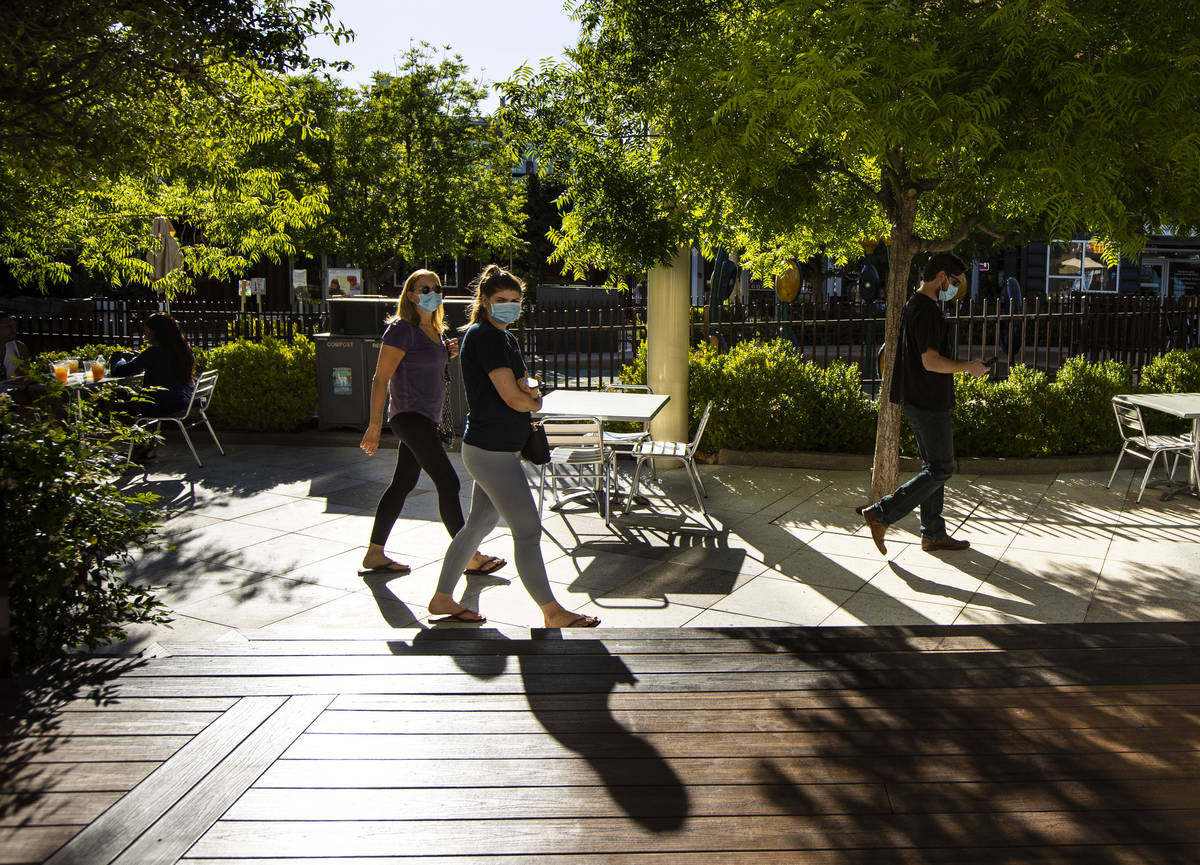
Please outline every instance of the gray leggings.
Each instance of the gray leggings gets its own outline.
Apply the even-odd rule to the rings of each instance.
[[[470,511],[464,526],[454,537],[445,555],[437,589],[439,593],[452,594],[461,575],[484,537],[496,527],[500,516],[511,529],[514,542],[516,569],[527,592],[539,606],[553,602],[555,598],[549,584],[540,547],[542,530],[537,508],[518,453],[489,451],[463,442],[461,452],[464,466],[474,481]]]

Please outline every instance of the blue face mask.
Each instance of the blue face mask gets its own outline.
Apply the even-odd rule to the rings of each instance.
[[[948,302],[955,298],[959,291],[959,287],[954,282],[948,282],[946,287],[942,289],[938,292],[939,299],[944,302]]]
[[[423,311],[427,313],[434,313],[442,303],[442,294],[432,291],[426,294],[419,294],[416,302],[417,306]]]
[[[492,303],[490,310],[491,317],[495,322],[505,325],[509,324],[516,320],[521,314],[521,306],[519,302],[509,302],[507,303]]]

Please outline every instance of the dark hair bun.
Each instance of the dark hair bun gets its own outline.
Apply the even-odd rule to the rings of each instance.
[[[505,289],[512,289],[522,293],[525,285],[514,275],[495,264],[488,264],[478,278],[479,291],[487,297]]]

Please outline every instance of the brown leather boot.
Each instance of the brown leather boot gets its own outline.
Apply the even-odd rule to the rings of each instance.
[[[946,535],[935,539],[923,538],[921,544],[922,550],[927,552],[938,551],[959,551],[970,547],[970,542],[966,540],[959,540]]]
[[[870,531],[873,540],[877,548],[881,554],[887,555],[886,547],[883,540],[887,530],[887,525],[879,519],[879,513],[877,506],[873,505],[860,510],[864,520]]]

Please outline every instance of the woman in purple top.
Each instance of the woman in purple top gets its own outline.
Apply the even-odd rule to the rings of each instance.
[[[441,418],[445,393],[445,371],[448,360],[458,354],[458,340],[442,338],[443,311],[439,277],[431,271],[419,268],[407,277],[396,314],[388,319],[372,384],[370,423],[359,446],[370,457],[379,447],[385,399],[388,403],[389,423],[399,442],[395,472],[378,505],[369,545],[359,574],[406,574],[411,567],[387,558],[383,546],[423,468],[435,484],[441,519],[452,538],[465,525],[459,498],[460,482],[438,436],[437,426]],[[478,575],[491,574],[505,565],[505,560],[475,552],[464,573]]]

